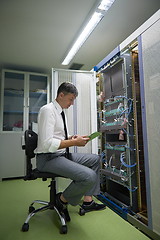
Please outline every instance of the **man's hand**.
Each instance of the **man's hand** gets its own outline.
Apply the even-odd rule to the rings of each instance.
[[[68,140],[61,140],[61,142],[59,148],[59,149],[63,149],[69,147],[75,146],[84,147],[87,143],[90,138],[87,136],[73,135],[75,136],[71,136]]]
[[[74,139],[75,145],[76,146],[85,146],[89,139],[89,137],[87,136],[74,135],[72,138],[73,141]]]

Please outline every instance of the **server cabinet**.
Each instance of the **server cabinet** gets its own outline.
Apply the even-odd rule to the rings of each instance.
[[[95,67],[99,80],[98,89],[100,85],[103,92],[103,100],[98,110],[98,125],[99,129],[103,134],[101,141],[101,158],[102,162],[101,177],[101,187],[102,193],[100,196],[101,200],[105,202],[120,215],[150,236],[152,239],[160,239],[160,221],[159,200],[160,192],[159,187],[160,177],[159,173],[160,165],[159,157],[160,153],[159,142],[159,99],[160,61],[159,57],[160,43],[160,11],[158,11],[143,27],[139,29],[119,46],[107,57]]]
[[[134,93],[133,82],[133,77],[132,58],[133,52],[126,52],[119,56],[101,71],[105,99],[104,99],[102,113],[102,117],[99,130],[103,133],[103,144],[102,148],[103,158],[103,167],[101,171],[103,182],[101,186],[106,196],[110,195],[112,199],[114,199],[123,204],[132,211],[137,211],[138,207],[137,179],[136,172],[138,168],[136,156],[139,151],[136,146],[138,145],[136,137],[137,132],[136,127],[137,118],[133,113],[133,108],[137,108],[137,101]]]
[[[160,176],[159,172],[160,168],[160,158],[159,160],[160,152],[160,143],[159,139],[160,135],[160,125],[159,127],[160,119],[160,112],[159,108],[160,94],[160,57],[159,59],[160,51],[160,10],[159,13],[159,19],[139,37],[139,44],[141,47],[140,58],[141,70],[140,74],[141,80],[141,94],[143,98],[142,107],[143,133],[145,133],[144,138],[144,152],[145,162],[147,198],[148,224],[149,228],[160,235],[160,217],[159,202],[160,190],[159,186],[160,180]]]

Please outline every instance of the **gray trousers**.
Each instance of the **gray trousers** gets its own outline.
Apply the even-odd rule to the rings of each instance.
[[[100,193],[100,178],[99,174],[100,166],[100,158],[98,155],[94,154],[71,153],[68,160],[63,154],[55,153],[43,153],[41,154],[37,154],[37,167],[39,171],[49,172],[57,174],[63,177],[71,179],[72,181],[68,187],[64,190],[63,194],[68,203],[75,206],[79,204],[82,196],[89,196],[96,195]]]

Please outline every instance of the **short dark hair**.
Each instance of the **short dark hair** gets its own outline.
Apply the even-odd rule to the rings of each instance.
[[[77,89],[72,83],[68,82],[63,82],[59,87],[57,91],[57,97],[61,92],[64,93],[66,96],[66,94],[70,93],[74,94],[77,98],[78,94],[78,90]]]

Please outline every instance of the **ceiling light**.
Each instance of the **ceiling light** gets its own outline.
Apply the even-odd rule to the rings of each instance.
[[[94,29],[98,24],[100,21],[104,16],[107,11],[113,3],[116,0],[102,0],[100,4],[93,14],[89,21],[75,42],[65,58],[62,63],[62,65],[68,65],[72,59],[75,55],[86,40]]]
[[[62,65],[68,65],[71,60],[77,52],[82,45],[86,40],[97,25],[102,18],[104,16],[101,13],[95,12],[92,16],[88,23],[78,38],[74,44],[66,57],[62,63]]]
[[[115,0],[102,0],[102,1],[99,6],[98,9],[106,11],[109,9]]]

